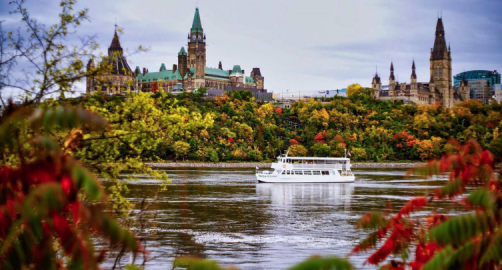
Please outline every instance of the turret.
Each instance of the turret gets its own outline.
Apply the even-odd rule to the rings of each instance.
[[[412,68],[411,81],[412,83],[416,83],[417,78],[416,73],[416,69],[414,60],[413,59]]]
[[[257,90],[258,89],[264,89],[264,77],[262,76],[260,68],[253,68],[250,75],[252,75],[251,76],[255,82]]]
[[[188,64],[187,60],[188,62],[187,52],[186,52],[184,47],[183,46],[180,50],[180,51],[178,54],[178,68],[179,66],[180,75],[184,78],[187,72]]]
[[[374,90],[375,95],[373,96],[376,98],[380,97],[381,91],[382,90],[381,79],[376,71],[374,78],[373,76],[372,85],[372,87]]]
[[[468,81],[464,76],[462,80],[459,85],[459,90],[462,100],[465,101],[470,99],[470,89]]]
[[[221,61],[220,60],[218,67],[218,69],[223,70]]]
[[[389,83],[392,84],[395,82],[395,78],[394,71],[393,62],[391,62],[390,70]]]
[[[391,62],[390,72],[389,81],[389,86],[388,88],[389,96],[393,96],[395,92],[396,84],[394,72],[393,62]]]

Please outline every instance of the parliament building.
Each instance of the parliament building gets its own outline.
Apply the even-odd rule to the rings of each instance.
[[[108,51],[108,57],[104,58],[102,63],[106,61],[110,62],[112,69],[109,73],[98,78],[87,78],[87,94],[99,90],[109,94],[117,94],[129,90],[137,90],[147,92],[153,92],[159,89],[174,93],[193,90],[203,87],[210,89],[230,90],[234,89],[259,90],[264,89],[264,79],[259,68],[253,68],[248,76],[244,69],[239,65],[235,65],[229,70],[224,70],[220,60],[218,68],[211,68],[206,66],[206,35],[203,29],[198,8],[196,8],[192,26],[188,34],[187,50],[182,46],[178,54],[177,62],[169,70],[163,62],[158,71],[150,71],[146,68],[141,69],[137,66],[133,72],[128,65],[116,31]],[[88,62],[88,68],[96,67],[93,59]]]
[[[469,89],[467,81],[462,81],[457,89],[452,85],[452,65],[451,48],[446,44],[444,28],[442,18],[438,18],[435,36],[434,46],[431,50],[430,57],[430,78],[429,82],[417,82],[417,76],[415,70],[415,61],[412,62],[411,79],[411,83],[400,83],[395,79],[393,63],[391,61],[389,81],[388,87],[382,87],[382,82],[377,72],[372,81],[372,87],[375,91],[375,98],[382,100],[393,101],[401,100],[405,103],[422,104],[432,105],[438,103],[447,108],[451,108],[457,103],[469,99]]]

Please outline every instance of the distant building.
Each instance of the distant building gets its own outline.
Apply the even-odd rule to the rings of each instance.
[[[227,92],[228,93],[234,91],[242,90],[251,92],[257,101],[264,102],[269,102],[273,101],[273,93],[268,93],[267,90],[263,89],[248,88],[236,87],[228,87],[225,89],[217,89],[211,88],[207,89],[208,94],[208,98],[213,99],[217,97],[222,96]]]
[[[500,73],[497,72],[497,70],[492,71],[484,70],[473,70],[471,71],[466,71],[458,74],[454,76],[454,85],[455,87],[459,87],[460,82],[464,79],[468,81],[486,80],[492,86],[496,84],[500,84],[501,82],[501,77]]]
[[[226,89],[230,87],[245,89],[264,89],[264,77],[262,76],[260,68],[253,68],[249,75],[242,69],[240,65],[235,65],[229,70],[224,70],[220,61],[217,68],[206,67],[206,35],[203,29],[198,8],[196,8],[192,26],[188,34],[188,38],[187,51],[184,46],[179,50],[177,64],[173,64],[172,69],[168,70],[163,62],[160,66],[159,71],[149,73],[148,69],[136,67],[134,76],[135,75],[138,88],[143,91],[148,92],[152,91],[152,85],[155,82],[166,91],[171,91],[178,83],[182,83],[185,88],[190,91],[199,88],[204,87],[208,89]]]
[[[427,82],[418,82],[415,70],[415,62],[412,63],[411,80],[410,84],[396,82],[393,63],[391,63],[388,89],[384,90],[382,86],[382,81],[377,72],[373,78],[372,83],[372,87],[375,91],[375,98],[382,100],[395,101],[399,100],[405,103],[424,104],[433,104],[438,103],[445,107],[450,108],[454,106],[458,102],[469,99],[469,95],[467,86],[460,86],[456,89],[452,84],[452,66],[451,47],[447,46],[442,18],[438,18],[435,35],[434,45],[430,53],[430,80]]]
[[[472,80],[470,81],[466,81],[468,85],[470,91],[470,95],[471,99],[475,99],[478,100],[484,104],[488,104],[490,103],[490,99],[494,96],[493,87],[487,80]]]
[[[502,101],[502,93],[501,84],[497,84],[493,85],[493,87],[494,99],[499,103],[501,103]]]
[[[467,82],[471,99],[476,99],[485,104],[489,104],[491,99],[494,95],[494,84],[501,84],[501,78],[500,74],[496,71],[477,70],[473,70],[460,73],[454,76],[455,85],[461,85],[462,81]]]
[[[123,54],[123,50],[120,43],[116,29],[110,46],[108,49],[108,57],[104,57],[101,62],[96,65],[100,66],[110,63],[110,71],[106,74],[87,78],[86,83],[86,94],[92,94],[96,91],[100,91],[105,94],[118,94],[130,90],[134,90],[134,75],[127,62],[126,58]],[[96,66],[95,60],[91,58],[87,64],[87,71],[94,70]]]
[[[113,67],[111,72],[105,76],[87,78],[87,93],[91,93],[99,89],[108,94],[117,94],[129,90],[149,92],[161,89],[167,92],[173,92],[192,91],[198,88],[219,89],[225,90],[230,87],[242,89],[264,89],[264,80],[260,68],[254,67],[249,74],[239,65],[235,65],[229,70],[224,70],[220,61],[217,68],[206,67],[206,36],[203,30],[198,7],[196,8],[192,26],[188,34],[187,51],[184,46],[179,51],[176,64],[172,64],[172,69],[168,69],[163,62],[158,71],[151,72],[146,68],[141,69],[138,65],[133,72],[126,61],[116,30],[108,52],[108,57],[101,63],[110,62]],[[90,70],[96,66],[92,58],[86,67]]]

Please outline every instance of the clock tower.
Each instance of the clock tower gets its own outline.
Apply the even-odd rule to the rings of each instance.
[[[194,86],[195,88],[204,87],[205,83],[204,76],[205,78],[206,56],[206,37],[203,30],[200,17],[199,10],[200,9],[196,8],[192,26],[188,35],[188,68],[194,68],[195,85]]]

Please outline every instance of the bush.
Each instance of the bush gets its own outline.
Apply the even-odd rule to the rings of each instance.
[[[214,151],[211,151],[210,157],[210,161],[214,163],[215,163],[219,162],[219,158],[217,152],[213,150]]]
[[[367,154],[365,149],[363,148],[359,148],[353,147],[355,148],[351,148],[350,153],[351,151],[351,159],[353,159],[355,161],[362,161],[367,160]]]

